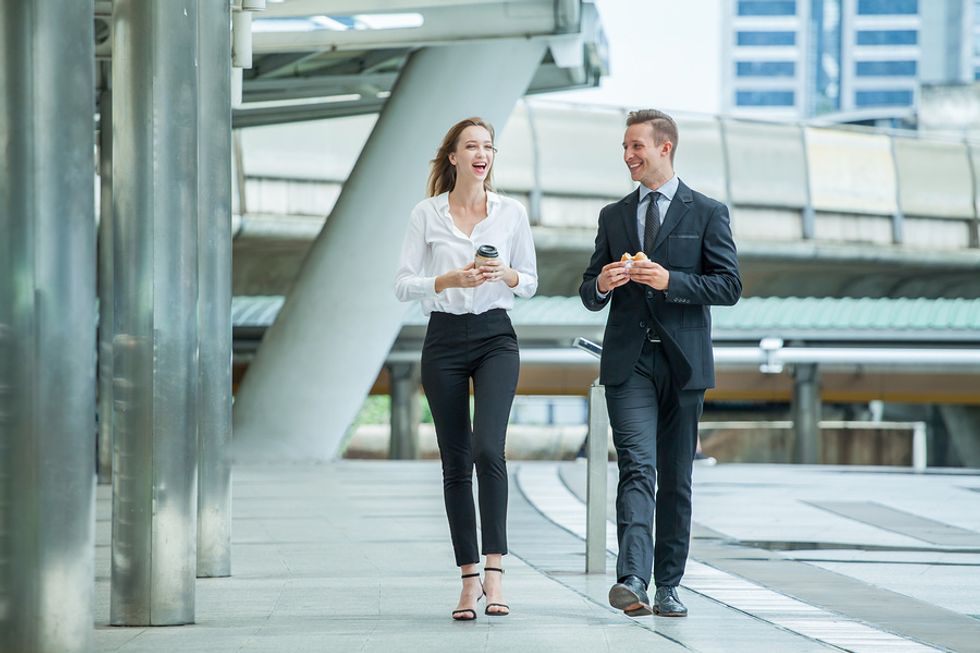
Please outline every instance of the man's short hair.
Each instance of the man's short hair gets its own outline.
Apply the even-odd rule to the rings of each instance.
[[[645,109],[629,112],[626,122],[627,127],[642,123],[647,123],[652,127],[654,141],[659,147],[666,141],[670,141],[672,145],[670,156],[672,164],[678,144],[678,128],[673,118],[664,112],[654,109]]]

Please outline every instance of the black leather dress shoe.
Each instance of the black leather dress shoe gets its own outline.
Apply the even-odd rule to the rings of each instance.
[[[609,592],[609,601],[612,606],[623,611],[627,616],[644,616],[652,614],[652,610],[646,590],[645,583],[638,577],[631,575],[612,586]]]
[[[676,617],[686,617],[688,613],[687,609],[678,597],[676,587],[662,586],[656,589],[654,600],[653,609],[654,614],[659,616]]]

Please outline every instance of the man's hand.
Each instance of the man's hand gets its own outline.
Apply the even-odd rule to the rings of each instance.
[[[475,268],[474,262],[470,262],[463,268],[450,271],[437,277],[435,281],[435,289],[437,293],[449,288],[468,288],[480,286],[487,281],[481,270]]]
[[[604,294],[609,292],[613,289],[623,285],[630,280],[624,262],[617,261],[612,263],[605,265],[597,278],[597,287],[599,291]]]
[[[658,290],[667,290],[669,281],[669,271],[660,265],[652,261],[635,261],[628,272],[629,279],[638,283],[649,286]]]

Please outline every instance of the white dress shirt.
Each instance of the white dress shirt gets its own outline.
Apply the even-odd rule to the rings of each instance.
[[[515,200],[487,191],[487,217],[475,225],[471,235],[467,236],[456,227],[449,210],[448,193],[428,198],[418,203],[411,213],[410,223],[403,245],[399,268],[395,278],[395,293],[400,301],[420,300],[425,316],[435,311],[457,314],[480,314],[495,308],[512,309],[515,295],[524,298],[532,297],[538,286],[535,252],[529,222],[524,206]],[[515,270],[518,276],[518,284],[512,289],[502,280],[488,282],[473,288],[448,288],[437,294],[435,288],[436,277],[454,269],[461,269],[474,260],[476,249],[482,245],[494,245],[497,249],[502,263]]]

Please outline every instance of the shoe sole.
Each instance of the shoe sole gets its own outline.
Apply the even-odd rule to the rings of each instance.
[[[610,589],[609,596],[609,602],[612,607],[622,610],[628,616],[645,616],[653,614],[651,606],[641,601],[636,593],[621,584],[617,584]],[[640,607],[628,609],[637,604]]]
[[[654,607],[653,610],[653,614],[657,616],[668,617],[686,617],[688,612],[670,612],[661,610]]]

